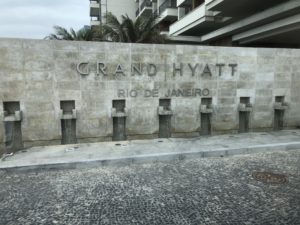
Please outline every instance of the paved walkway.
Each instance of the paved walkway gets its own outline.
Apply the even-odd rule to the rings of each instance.
[[[277,132],[252,133],[231,135],[223,135],[207,137],[202,137],[190,139],[167,139],[141,140],[117,142],[105,142],[89,144],[63,145],[58,146],[36,147],[19,152],[13,156],[4,158],[0,162],[0,169],[14,169],[57,168],[59,167],[66,168],[99,164],[104,164],[159,161],[198,157],[216,157],[260,152],[277,151],[282,151],[296,149],[300,149],[300,130],[286,130]]]
[[[7,225],[300,225],[300,150],[291,150],[247,155],[239,155],[221,158],[199,158],[161,162],[155,162],[122,166],[114,166],[59,170],[46,170],[27,172],[11,172],[0,171],[0,225]],[[253,173],[266,171],[286,176],[287,182],[277,184],[265,183],[255,179]]]

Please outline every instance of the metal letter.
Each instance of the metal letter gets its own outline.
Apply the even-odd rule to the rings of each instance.
[[[219,69],[219,76],[222,76],[222,67],[226,66],[224,65],[226,64],[216,64],[216,65]]]
[[[107,68],[105,64],[103,63],[97,62],[97,75],[100,75],[100,71],[105,77],[107,75],[106,70]]]
[[[178,97],[177,91],[174,89],[173,88],[171,95],[171,97],[175,96]]]
[[[152,89],[152,97],[159,97],[159,90],[158,89],[154,89],[153,91]]]
[[[157,68],[155,64],[148,64],[147,68],[148,76],[155,76],[157,73]]]
[[[180,68],[176,68],[176,64],[174,62],[173,65],[173,76],[176,76],[176,72],[180,72],[180,76],[182,76],[183,69],[183,65],[184,64],[180,63]]]
[[[210,93],[211,92],[207,89],[203,89],[202,94],[204,96],[208,96]]]
[[[138,67],[134,65],[132,65],[132,76],[134,76],[137,72],[138,75],[142,75],[142,66],[140,62],[138,65]]]
[[[199,64],[198,63],[194,65],[196,66],[192,67],[192,65],[190,63],[188,64],[190,69],[191,69],[192,73],[192,76],[195,76],[195,73],[197,68]]]
[[[229,64],[228,66],[232,68],[232,76],[234,76],[235,71],[236,73],[236,67],[239,65],[235,64]]]
[[[138,95],[136,90],[131,90],[129,94],[130,94],[130,97],[137,97],[137,95]]]
[[[119,89],[118,92],[118,97],[124,97],[125,99],[125,91],[121,89]]]
[[[201,96],[201,92],[202,94],[201,89],[195,89],[195,96],[198,96],[196,95]]]
[[[186,97],[191,97],[192,95],[192,90],[190,89],[186,89]]]
[[[144,93],[144,97],[151,97],[151,90],[146,89]]]
[[[208,64],[206,64],[203,71],[202,76],[205,76],[203,75],[208,74],[210,76],[212,76],[212,74]]]
[[[118,63],[115,73],[115,75],[122,74],[124,77],[125,75],[125,73],[124,73],[121,65],[119,64]]]
[[[90,64],[87,62],[80,62],[82,63],[78,63],[77,66],[77,72],[81,75],[89,75],[89,69],[88,67],[86,72],[85,72],[81,70],[82,65],[83,66],[87,66]]]
[[[164,96],[166,97],[170,97],[171,95],[171,90],[169,88],[168,91],[166,95]]]
[[[184,96],[182,97],[186,96],[184,94],[184,90],[180,89],[178,89],[178,95],[176,96]]]

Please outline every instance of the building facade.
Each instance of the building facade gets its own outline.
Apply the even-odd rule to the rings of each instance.
[[[193,137],[216,134],[272,130],[300,127],[300,49],[238,48],[203,46],[173,45],[153,45],[114,43],[10,39],[0,39],[0,148],[2,153],[39,145],[67,144],[116,140],[180,137]]]
[[[99,25],[106,22],[106,18],[105,18],[107,13],[110,12],[114,15],[120,20],[122,15],[127,15],[134,20],[136,16],[135,12],[136,14],[137,3],[132,0],[90,0],[90,14],[91,20],[90,25],[92,26]]]
[[[250,46],[289,47],[300,47],[300,1],[296,0],[270,0],[266,1],[256,0],[158,0],[139,0],[138,16],[153,14],[158,16],[157,22],[161,25],[162,30],[166,32],[171,39],[178,42],[192,42],[210,45],[243,46]]]
[[[110,11],[119,18],[123,15],[127,15],[133,19],[143,16],[153,16],[157,17],[156,21],[159,25],[162,32],[168,35],[171,40],[180,43],[196,43],[206,45],[235,46],[276,47],[292,47],[296,48],[300,47],[300,1],[296,0],[270,0],[266,1],[254,0],[243,0],[239,1],[231,0],[124,0],[120,1],[116,0],[90,0],[90,7],[91,25],[98,25],[102,22],[105,22],[105,14]]]

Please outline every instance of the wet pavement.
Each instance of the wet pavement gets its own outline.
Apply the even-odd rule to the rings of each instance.
[[[274,152],[213,158],[200,158],[162,162],[156,162],[123,166],[113,166],[63,170],[52,170],[25,172],[8,172],[0,171],[0,225],[58,224],[67,225],[103,224],[138,225],[142,224],[157,225],[169,224],[174,225],[215,225],[272,225],[281,224],[296,225],[300,223],[300,150]],[[255,179],[253,175],[257,172],[270,172],[286,177],[286,181],[274,184]]]

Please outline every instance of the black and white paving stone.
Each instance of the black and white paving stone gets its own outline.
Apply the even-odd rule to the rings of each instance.
[[[128,166],[87,168],[83,169],[27,172],[0,172],[0,225],[36,225],[40,224],[87,225],[104,224],[135,225],[145,224],[154,225],[244,225],[277,225],[281,224],[296,225],[300,223],[300,149],[287,152],[263,153],[223,158],[207,158],[166,162],[128,165]],[[263,183],[254,179],[251,174],[256,171],[267,171],[286,175],[288,179],[287,183],[275,185]]]

